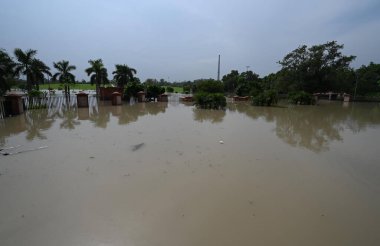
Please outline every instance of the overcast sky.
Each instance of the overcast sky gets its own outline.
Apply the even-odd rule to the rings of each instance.
[[[101,58],[111,74],[115,64],[126,64],[136,69],[138,77],[143,81],[148,78],[162,78],[171,81],[193,80],[200,78],[216,78],[218,54],[221,54],[221,76],[233,70],[245,71],[246,67],[262,76],[279,70],[278,61],[301,44],[313,45],[335,40],[345,45],[344,54],[357,56],[354,67],[373,61],[380,64],[380,0],[374,0],[245,0],[111,0],[0,0],[0,47],[13,54],[14,48],[39,50],[37,57],[52,67],[52,62],[64,59],[77,66],[75,73],[78,79],[89,79],[83,70],[88,67],[88,60]]]

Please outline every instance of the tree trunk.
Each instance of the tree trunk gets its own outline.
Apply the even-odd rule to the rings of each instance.
[[[99,97],[100,91],[100,87],[98,83],[96,83],[96,96]]]
[[[27,83],[26,81],[27,85],[25,86],[27,86],[27,90],[29,93],[32,89],[32,85],[29,77],[27,74]]]

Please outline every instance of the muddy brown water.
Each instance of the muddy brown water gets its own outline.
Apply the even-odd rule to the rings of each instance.
[[[114,106],[106,105],[94,106],[88,109],[62,108],[55,110],[31,110],[22,115],[0,121],[0,148],[17,147],[0,152],[13,154],[0,157],[0,246],[81,245],[133,245],[140,246],[161,245],[165,246],[208,245],[380,245],[380,104],[362,104],[322,103],[318,106],[299,106],[283,108],[253,107],[244,103],[229,104],[225,111],[200,110],[188,105],[171,102]],[[48,148],[31,150],[43,146]]]

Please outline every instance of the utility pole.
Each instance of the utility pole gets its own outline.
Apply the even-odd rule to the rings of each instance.
[[[356,99],[356,94],[358,82],[358,75],[356,70],[355,73],[355,84],[354,93],[354,97],[353,101],[357,100]]]
[[[221,80],[220,79],[220,54],[218,57],[218,68],[217,81]]]

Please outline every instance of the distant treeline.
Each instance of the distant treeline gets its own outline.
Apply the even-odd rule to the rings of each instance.
[[[372,62],[357,69],[352,68],[351,64],[356,57],[352,55],[344,55],[342,51],[345,45],[333,41],[322,44],[310,46],[302,45],[292,51],[278,62],[281,66],[281,70],[262,77],[252,71],[241,72],[234,70],[222,77],[220,83],[225,94],[243,96],[250,96],[299,93],[299,95],[333,91],[334,92],[365,96],[380,96],[380,65]],[[70,83],[86,83],[86,80],[76,81],[72,72],[76,67],[63,60],[52,64],[57,73],[51,74],[49,66],[36,58],[37,51],[15,49],[13,58],[4,50],[0,48],[0,93],[3,94],[13,86],[22,84],[27,90],[39,89],[39,84],[54,81],[64,84],[68,87]],[[101,59],[89,60],[90,67],[85,70],[90,82],[96,85],[97,91],[101,84],[112,84],[118,87],[127,87],[140,88],[135,85],[175,87],[182,87],[185,92],[197,92],[197,85],[214,79],[201,79],[192,81],[174,82],[169,82],[163,79],[148,79],[142,83],[136,75],[137,71],[127,65],[115,64],[115,71],[111,72],[114,77],[110,79]],[[19,80],[22,74],[26,80]]]

